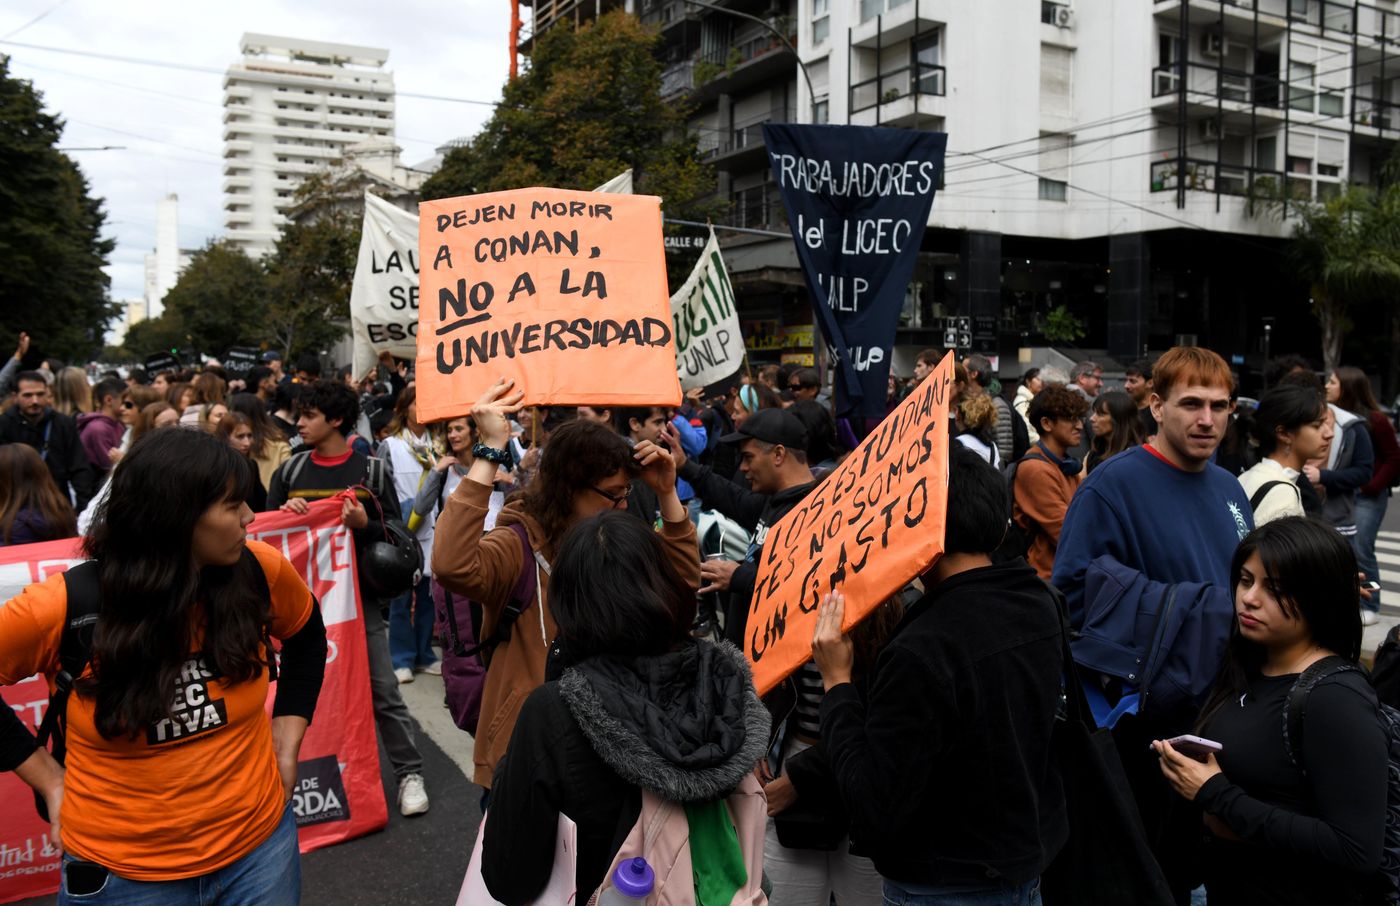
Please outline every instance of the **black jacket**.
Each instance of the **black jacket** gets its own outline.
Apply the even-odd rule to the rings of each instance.
[[[1053,598],[1032,569],[1020,561],[963,572],[934,587],[913,607],[883,651],[864,700],[849,683],[831,688],[822,702],[822,739],[832,771],[853,821],[852,837],[860,840],[882,877],[913,884],[1019,884],[1039,876],[1068,835],[1061,779],[1051,761],[1050,739],[1061,688],[1060,626]]]
[[[792,487],[772,495],[756,493],[716,474],[711,468],[689,460],[680,468],[679,476],[689,482],[707,507],[714,509],[738,523],[754,535],[750,554],[731,575],[725,622],[725,637],[742,649],[747,619],[761,553],[768,528],[775,524],[804,498],[816,485],[815,481]]]
[[[0,443],[24,443],[39,451],[60,490],[74,501],[74,511],[80,514],[92,498],[96,488],[96,478],[80,441],[76,421],[49,408],[37,424],[28,422],[17,406],[12,406],[0,416]]]
[[[598,657],[565,670],[560,680],[537,687],[524,702],[506,754],[496,769],[484,830],[482,873],[491,895],[508,906],[530,902],[543,890],[552,866],[559,813],[577,823],[577,890],[592,891],[600,885],[615,855],[641,813],[641,787],[674,802],[708,802],[728,796],[763,755],[769,732],[769,716],[756,697],[747,663],[735,647],[699,641],[666,655],[628,660]]]

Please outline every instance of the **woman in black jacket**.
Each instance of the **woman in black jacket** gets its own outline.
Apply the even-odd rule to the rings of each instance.
[[[1352,549],[1329,525],[1300,517],[1285,517],[1258,528],[1242,541],[1232,561],[1237,623],[1216,684],[1196,732],[1224,747],[1201,763],[1162,741],[1154,741],[1163,773],[1178,793],[1204,809],[1206,885],[1210,904],[1362,904],[1379,879],[1387,798],[1387,741],[1379,719],[1375,694],[1357,665],[1362,635],[1357,605],[1357,565]],[[1286,720],[1290,697],[1307,694],[1300,720]],[[1323,677],[1307,692],[1293,689],[1301,678]]]
[[[544,890],[553,862],[559,814],[577,823],[577,888],[581,902],[602,883],[615,856],[640,814],[643,788],[691,811],[726,798],[763,757],[770,721],[754,690],[746,661],[733,645],[694,640],[689,633],[695,610],[695,593],[670,564],[655,531],[626,512],[605,511],[574,526],[565,537],[552,568],[548,598],[559,632],[549,659],[546,682],[525,700],[505,757],[496,770],[484,830],[482,876],[492,896],[507,905],[531,902]],[[750,839],[761,837],[761,829],[752,828]]]

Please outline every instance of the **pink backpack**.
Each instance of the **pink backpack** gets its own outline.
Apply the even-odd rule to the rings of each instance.
[[[595,906],[604,890],[612,886],[612,875],[623,862],[638,857],[644,857],[656,876],[653,891],[646,901],[647,906],[697,906],[687,815],[681,804],[661,798],[647,790],[642,790],[642,805],[639,817],[614,859],[603,884],[587,901],[588,906]],[[764,840],[767,821],[766,795],[754,774],[749,773],[725,801],[737,835],[748,880],[734,895],[729,906],[766,906],[768,900],[762,889]]]

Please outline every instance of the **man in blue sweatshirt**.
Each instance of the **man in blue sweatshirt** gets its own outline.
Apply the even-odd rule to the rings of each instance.
[[[1100,701],[1095,716],[1111,727],[1156,853],[1176,891],[1189,891],[1174,844],[1192,837],[1191,816],[1170,810],[1176,805],[1148,747],[1149,742],[1189,732],[1220,663],[1235,615],[1228,569],[1237,543],[1253,528],[1251,508],[1238,480],[1210,461],[1227,428],[1233,380],[1227,363],[1211,350],[1180,346],[1160,357],[1153,370],[1152,414],[1160,426],[1154,442],[1109,459],[1082,482],[1067,511],[1054,566],[1053,583],[1065,593],[1076,638],[1071,648],[1076,661],[1100,680],[1091,684]]]

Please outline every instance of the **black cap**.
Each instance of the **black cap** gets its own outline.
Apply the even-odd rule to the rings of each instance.
[[[720,441],[724,443],[734,443],[752,439],[797,450],[806,450],[808,433],[802,421],[790,412],[780,408],[767,408],[754,413],[746,418],[736,432],[721,436]]]

